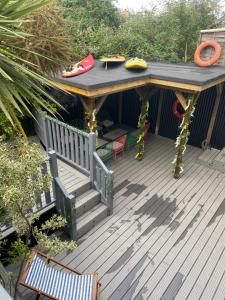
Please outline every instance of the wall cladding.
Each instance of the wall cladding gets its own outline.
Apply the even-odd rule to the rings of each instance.
[[[215,86],[201,93],[197,103],[194,118],[190,128],[191,135],[188,143],[198,147],[201,147],[202,142],[206,139],[208,128],[215,100],[216,92]],[[160,126],[159,131],[159,135],[167,137],[175,140],[179,132],[178,128],[180,121],[172,114],[172,106],[173,102],[176,98],[172,90],[165,90],[164,93]],[[123,113],[122,117],[123,123],[133,127],[137,126],[140,109],[140,102],[137,94],[134,90],[131,90],[123,92]],[[217,117],[211,141],[211,146],[218,149],[225,147],[225,87],[224,85]],[[157,114],[158,108],[159,92],[150,100],[149,120],[151,124],[151,132],[154,133],[156,124]],[[118,94],[109,96],[103,108],[109,110],[116,123],[118,119],[118,98]]]

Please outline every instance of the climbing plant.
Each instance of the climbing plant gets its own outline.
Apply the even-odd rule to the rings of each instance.
[[[94,109],[92,110],[91,110],[85,113],[85,119],[87,126],[88,132],[93,133],[95,133],[97,129],[96,111],[95,109]]]
[[[186,109],[186,110],[183,116],[183,119],[179,127],[180,131],[180,133],[176,140],[175,144],[177,149],[177,154],[176,154],[173,162],[174,168],[174,178],[179,178],[183,172],[184,165],[183,163],[183,159],[186,148],[187,143],[190,135],[189,126],[191,123],[191,118],[193,117],[195,109],[195,106],[198,96],[194,95],[190,95],[188,99],[188,103]]]
[[[148,115],[149,103],[147,95],[147,93],[144,93],[144,94],[140,96],[141,103],[141,112],[139,118],[138,124],[138,128],[140,128],[140,132],[137,139],[137,153],[135,157],[138,160],[142,160],[144,155],[144,140],[145,130],[145,126],[147,119]]]

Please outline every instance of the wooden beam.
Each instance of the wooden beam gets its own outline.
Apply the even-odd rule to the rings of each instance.
[[[164,91],[162,88],[160,91],[160,94],[158,106],[157,118],[155,130],[155,134],[157,137],[159,130],[161,117],[162,107],[164,95]]]
[[[54,81],[53,83],[61,89],[91,98],[95,98],[100,96],[107,95],[123,91],[140,87],[147,85],[151,85],[167,89],[174,89],[193,93],[194,92],[200,92],[225,81],[225,75],[223,77],[210,83],[206,85],[193,85],[193,84],[177,82],[165,80],[149,78],[137,80],[130,82],[123,83],[117,84],[113,84],[110,86],[95,89],[91,90],[87,90],[63,83]]]
[[[118,123],[121,124],[122,124],[122,116],[123,102],[123,94],[121,91],[119,94],[119,103],[118,118]]]
[[[175,94],[178,100],[182,106],[185,111],[186,111],[187,105],[186,100],[182,93],[182,92],[175,90]]]
[[[88,107],[87,102],[88,99],[80,95],[78,95],[79,98],[82,104],[85,111],[87,112],[88,111]]]
[[[106,96],[99,97],[97,100],[98,102],[96,106],[96,115],[98,113],[104,103],[108,96],[109,95],[104,95]]]
[[[159,88],[155,88],[151,89],[153,88],[149,85],[145,86],[137,88],[136,87],[136,91],[140,97],[144,97],[144,98],[148,97],[148,99],[149,99],[156,94],[159,90]]]
[[[213,130],[215,124],[216,118],[218,111],[221,97],[222,91],[222,84],[220,84],[216,86],[216,97],[210,122],[208,130],[206,139],[203,143],[203,149],[205,150],[209,147]]]

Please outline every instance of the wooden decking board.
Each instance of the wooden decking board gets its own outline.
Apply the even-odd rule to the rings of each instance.
[[[202,299],[212,299],[217,289],[217,287],[222,279],[224,272],[223,268],[220,267],[224,264],[225,258],[225,249],[223,244],[223,252],[222,252],[212,273],[208,279],[208,280],[202,293],[201,296]]]
[[[169,172],[169,174],[170,174],[170,173]],[[169,178],[170,178],[170,177],[169,176]],[[176,180],[176,182],[177,182],[177,181]],[[92,246],[93,246],[93,245],[92,244]],[[82,254],[83,254],[83,253],[82,252]]]
[[[224,210],[221,204],[225,196],[221,196],[225,190],[225,174],[212,169],[209,165],[206,167],[197,163],[202,150],[189,146],[187,148],[185,174],[178,180],[173,179],[172,174],[171,162],[175,154],[174,141],[153,136],[146,145],[146,155],[144,160],[140,162],[134,161],[135,148],[116,160],[111,162],[111,167],[115,173],[115,182],[116,190],[114,202],[114,214],[103,221],[87,234],[78,243],[78,249],[69,255],[65,253],[61,256],[64,262],[83,271],[98,271],[101,279],[100,299],[161,299],[167,300],[177,295],[177,299],[185,299],[185,292],[188,296],[191,290],[190,298],[201,296],[206,299],[207,294],[217,299],[224,299],[225,286],[225,267],[223,263],[225,256],[225,242],[221,235],[224,229]]]
[[[220,281],[219,281],[215,292],[212,299],[216,299],[214,300],[220,299],[224,299],[225,291],[225,272],[224,272],[223,276]],[[224,261],[223,264],[224,266]]]
[[[166,226],[164,225],[165,228],[159,224],[160,228],[163,231],[159,233],[158,234],[157,227],[155,233],[151,236],[146,239],[142,241],[142,247],[140,251],[146,251],[146,254],[149,250],[153,255],[153,253],[157,253],[156,249],[154,252],[151,248],[154,246],[155,248],[157,246],[153,244],[156,243],[155,242],[159,244],[160,238],[163,232],[167,230],[167,234],[172,235],[173,232],[169,226],[169,224],[173,224],[173,222],[176,222],[176,217],[181,217],[180,215],[180,211],[182,210],[177,210],[171,218],[170,222],[168,222],[168,226],[166,223]],[[132,266],[132,261],[133,259],[134,265],[137,259],[137,255],[139,257],[143,256],[143,253],[142,253],[138,255],[138,251],[133,258],[129,261],[129,270],[133,265]],[[187,194],[185,195],[180,194],[180,198],[181,198],[177,205],[179,206],[179,204],[182,205],[183,203],[183,197],[189,194],[189,190],[187,190]],[[171,211],[167,212],[167,209],[165,208],[165,217],[171,214]],[[165,236],[163,236],[162,242],[164,242]],[[192,196],[193,195],[189,195],[191,199]],[[129,299],[130,295],[126,298]],[[154,257],[151,258],[154,260]],[[173,229],[176,229],[176,225],[175,228]],[[134,274],[137,275],[137,274],[138,273]],[[118,295],[115,296],[118,297]],[[144,268],[144,263],[143,266]],[[131,281],[130,284],[131,286]],[[144,244],[144,248],[143,246]]]
[[[223,231],[225,223],[225,219],[223,215],[219,219],[214,222],[210,227],[206,227],[204,231],[199,233],[203,233],[202,234],[198,240],[196,238],[196,244],[187,259],[182,266],[181,269],[182,274],[186,275],[185,279],[181,288],[177,295],[176,299],[184,299],[183,296],[188,295],[196,279],[196,275],[199,276],[193,272],[196,270],[196,265],[195,263],[200,260],[197,259],[202,259],[201,264],[202,262],[204,267],[204,259],[205,259],[204,255],[205,249],[209,250],[211,246],[212,247],[214,248],[214,246],[217,241],[217,239],[215,235],[219,233],[217,232]],[[222,218],[222,222],[223,226],[219,225],[221,221]],[[224,198],[220,195],[220,200]],[[199,273],[202,270],[198,270]],[[197,234],[199,232],[196,232],[196,236]],[[208,257],[207,255],[206,258]]]
[[[213,204],[210,202],[210,198],[206,199],[205,209],[207,206],[207,210],[205,214],[201,217],[197,226],[193,226],[189,231],[185,239],[177,245],[171,249],[166,258],[165,257],[166,264],[162,265],[158,268],[157,272],[154,272],[154,277],[151,277],[151,279],[146,286],[149,287],[149,291],[155,290],[151,297],[155,297],[157,293],[160,293],[164,291],[163,287],[166,285],[166,281],[164,277],[161,281],[159,277],[161,273],[165,273],[167,270],[167,276],[171,281],[171,277],[175,276],[178,271],[183,275],[185,274],[182,269],[183,268],[179,269],[185,259],[190,253],[193,246],[197,241],[202,232],[200,230],[196,232],[196,227],[198,227],[204,219],[208,217],[207,213]],[[193,237],[197,238],[196,240],[192,241]],[[146,293],[146,297],[150,295],[150,293]],[[154,288],[150,289],[150,284]],[[190,255],[189,257],[191,258],[194,256]],[[221,184],[224,185],[224,180]],[[218,194],[222,192],[219,190]],[[154,289],[156,285],[158,288]],[[158,275],[158,281],[156,278]],[[203,225],[204,228],[204,222]]]
[[[222,237],[224,234],[225,229],[224,229],[217,240],[215,246],[207,256],[202,251],[201,256],[203,257],[207,257],[204,267],[200,266],[203,264],[202,258],[200,263],[196,262],[194,268],[199,267],[199,271],[198,269],[199,275],[192,289],[189,294],[189,297],[195,297],[195,299],[199,299],[204,291],[205,286],[207,285],[208,281],[212,274],[219,260],[225,249],[224,248],[224,242]],[[191,271],[191,275],[193,276],[193,271]],[[206,253],[206,248],[204,249]],[[200,259],[200,255],[198,259],[199,260]],[[210,239],[210,243],[211,245],[211,241]],[[209,240],[208,243],[209,245]],[[217,280],[219,279],[218,277]]]
[[[132,200],[133,197],[129,196],[131,197],[127,197],[129,198],[125,199],[125,196],[123,200],[127,200],[126,202],[124,201],[122,201],[122,204],[124,207],[127,202],[129,204],[130,201],[129,200]],[[117,208],[117,205],[115,205],[114,212],[115,213]],[[158,165],[158,168],[155,168],[156,171],[159,171],[160,169]],[[104,225],[101,227],[106,231],[107,228],[104,227]],[[105,221],[107,224],[108,222],[109,217],[106,221],[105,219]],[[123,216],[123,213],[125,212],[121,212],[121,216]],[[136,203],[132,203],[132,202],[130,203],[134,205]],[[119,210],[121,210],[121,206],[120,205]],[[115,215],[115,214],[112,216],[114,219]],[[128,210],[128,208],[125,208],[125,210]],[[153,171],[151,170],[151,168],[149,172]],[[147,179],[143,176],[145,179],[145,180]],[[126,191],[125,189],[123,192]],[[81,247],[82,249],[82,244]],[[156,165],[157,167],[157,164]],[[92,246],[93,248],[93,245]]]
[[[93,243],[91,248],[92,249],[93,249]],[[141,203],[139,201],[139,207]],[[123,214],[125,213],[121,214],[121,216],[125,215]],[[103,226],[102,226],[103,228],[105,227]],[[84,255],[84,253],[81,254]],[[102,239],[102,234],[101,237]],[[168,177],[168,176],[167,175],[167,177]],[[170,177],[169,176],[169,178],[170,178]],[[92,250],[92,251],[93,251],[94,250]]]

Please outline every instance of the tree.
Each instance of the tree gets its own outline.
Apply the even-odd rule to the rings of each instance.
[[[111,27],[117,27],[120,23],[120,15],[112,0],[58,0],[60,4],[62,4],[66,9],[66,16],[70,19],[81,29],[93,28],[96,29],[102,24]]]
[[[62,242],[55,234],[47,235],[50,231],[64,227],[66,223],[62,217],[55,215],[38,227],[35,223],[39,218],[38,214],[33,212],[32,208],[37,206],[37,200],[43,192],[49,190],[51,180],[51,176],[47,174],[43,176],[41,173],[41,168],[45,159],[36,144],[28,144],[24,142],[19,142],[10,146],[9,144],[0,143],[0,175],[1,179],[0,186],[0,210],[3,216],[1,222],[6,221],[12,224],[16,231],[18,239],[9,247],[9,255],[12,261],[21,260],[20,274],[29,253],[29,247],[32,243],[36,243],[38,248],[48,252],[50,256],[57,253],[65,249],[75,249],[76,245],[73,241],[69,242]],[[18,287],[18,279],[16,285],[16,292]]]
[[[27,16],[50,2],[49,0],[34,0],[30,1],[24,0],[6,0],[1,2],[0,7],[0,83],[0,110],[2,111],[13,126],[26,137],[26,135],[18,119],[26,114],[31,115],[30,106],[41,107],[51,112],[52,111],[50,103],[56,103],[46,90],[50,87],[56,87],[51,81],[47,79],[39,69],[31,62],[23,58],[22,53],[26,52],[25,56],[26,58],[27,52],[32,53],[32,49],[23,49],[16,45],[19,39],[24,41],[32,36],[21,30],[26,22],[27,25],[28,20],[24,20]],[[33,53],[34,57],[38,58],[42,57],[37,53]],[[49,58],[48,62],[51,66],[52,62]]]

